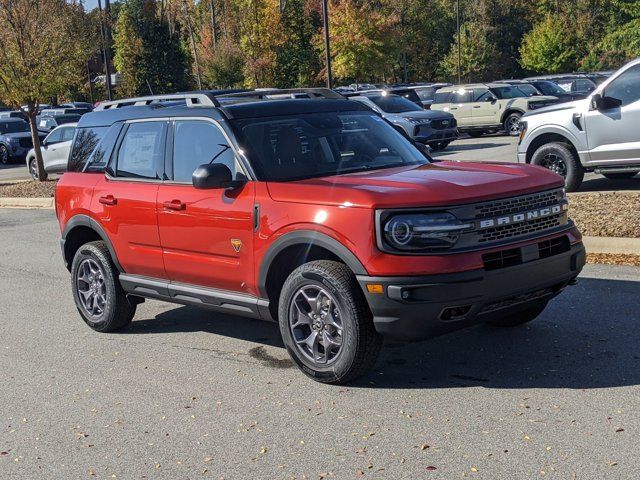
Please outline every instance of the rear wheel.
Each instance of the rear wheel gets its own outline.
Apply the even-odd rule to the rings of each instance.
[[[510,136],[518,136],[520,132],[520,119],[522,116],[522,114],[518,112],[515,112],[510,114],[505,118],[504,123],[504,129],[506,133]]]
[[[608,179],[615,180],[628,179],[632,178],[638,174],[640,172],[636,171],[635,172],[631,172],[609,173],[601,173]]]
[[[487,323],[493,326],[500,327],[515,327],[532,321],[538,317],[543,312],[546,307],[548,302],[544,301],[533,306],[525,310],[500,318],[488,321]]]
[[[0,164],[6,165],[10,163],[10,157],[9,152],[6,146],[4,145],[0,145]]]
[[[570,192],[578,190],[584,178],[584,170],[577,157],[566,144],[558,142],[552,142],[538,148],[534,153],[531,160],[531,164],[541,166],[550,170],[564,177],[566,189]]]
[[[38,174],[36,160],[35,158],[30,158],[28,162],[28,167],[30,175],[34,180],[38,180]]]
[[[284,343],[293,360],[305,374],[319,382],[333,384],[344,384],[361,376],[374,365],[382,345],[382,337],[376,332],[368,306],[353,274],[344,264],[333,261],[313,261],[298,267],[287,279],[280,294],[279,313],[279,324]]]
[[[112,332],[123,328],[130,323],[135,314],[136,304],[131,303],[122,288],[117,277],[118,272],[103,241],[96,241],[82,245],[75,254],[72,265],[72,282],[73,296],[78,310],[87,325],[98,332]]]

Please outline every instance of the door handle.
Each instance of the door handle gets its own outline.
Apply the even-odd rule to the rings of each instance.
[[[481,108],[481,106],[475,106],[472,108],[477,109]]]
[[[173,200],[171,201],[167,201],[163,203],[164,208],[168,210],[170,210],[181,211],[186,209],[186,204],[183,202],[179,200]]]
[[[99,198],[99,203],[104,205],[108,205],[112,206],[117,205],[117,199],[112,195],[107,195]]]

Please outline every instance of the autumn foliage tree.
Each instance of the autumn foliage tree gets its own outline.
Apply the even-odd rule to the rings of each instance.
[[[46,178],[42,158],[40,141],[36,123],[36,119],[40,102],[66,89],[69,85],[81,83],[84,78],[87,59],[92,50],[88,46],[91,31],[81,5],[68,3],[64,0],[0,0],[0,97],[13,106],[26,105],[26,113],[31,131],[37,164],[38,178],[43,182]]]

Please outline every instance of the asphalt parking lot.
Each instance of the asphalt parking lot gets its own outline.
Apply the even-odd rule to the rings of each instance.
[[[351,387],[333,387],[313,383],[293,367],[279,341],[276,325],[150,301],[142,305],[131,328],[119,334],[96,334],[83,324],[73,305],[68,275],[59,256],[59,231],[52,211],[0,210],[0,298],[2,326],[0,341],[0,477],[22,479],[103,478],[152,479],[235,478],[336,478],[447,479],[463,477],[497,479],[561,478],[566,479],[636,478],[637,472],[640,396],[639,267],[587,266],[578,284],[554,301],[540,319],[526,327],[506,331],[482,326],[417,344],[388,342],[373,372]]]

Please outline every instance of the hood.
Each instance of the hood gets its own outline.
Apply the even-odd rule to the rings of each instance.
[[[544,107],[525,113],[522,118],[529,117],[540,114],[553,112],[565,110],[574,110],[580,107],[585,103],[585,99],[581,99],[576,101],[562,102],[558,103],[548,106]]]
[[[528,100],[534,102],[550,102],[557,101],[558,97],[553,96],[537,95],[538,96],[527,97]]]
[[[423,110],[421,111],[417,111],[405,112],[391,115],[397,116],[408,119],[427,119],[431,120],[440,119],[451,119],[455,117],[447,112],[435,110]]]
[[[268,182],[267,187],[272,198],[276,201],[308,204],[374,208],[432,207],[458,205],[520,195],[563,186],[563,178],[544,168],[528,165],[506,164],[477,164],[454,162],[440,162],[424,165],[380,170],[289,182]]]

